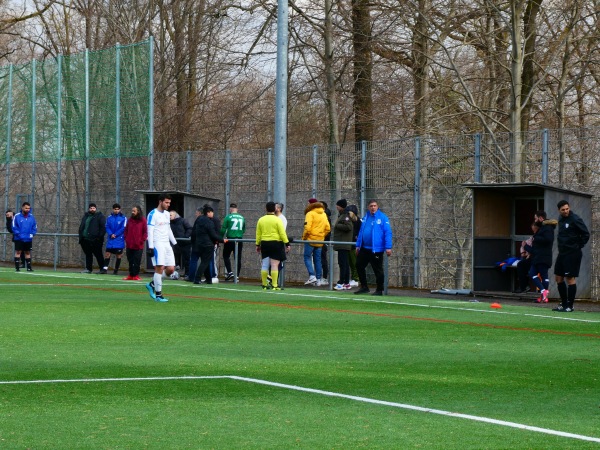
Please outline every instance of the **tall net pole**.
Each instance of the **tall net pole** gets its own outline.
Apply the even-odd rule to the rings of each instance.
[[[288,53],[288,4],[287,0],[278,0],[277,39],[276,109],[275,114],[274,171],[274,201],[287,203],[286,199],[287,193],[286,189],[287,131],[287,79]]]

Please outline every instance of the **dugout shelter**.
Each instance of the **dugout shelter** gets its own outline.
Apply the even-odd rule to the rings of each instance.
[[[147,191],[139,190],[140,199],[140,203],[146,216],[153,209],[158,205],[158,199],[161,194],[168,194],[172,197],[170,211],[176,211],[179,215],[187,220],[190,225],[194,224],[196,217],[195,213],[197,208],[201,208],[206,204],[210,205],[214,210],[216,216],[223,217],[219,210],[220,200],[215,198],[207,197],[201,195],[185,192],[173,190],[157,191]],[[146,267],[149,271],[153,266],[150,258],[146,255]]]
[[[510,294],[515,289],[516,275],[514,268],[503,272],[496,264],[512,256],[519,256],[520,243],[532,235],[531,226],[536,210],[546,210],[549,219],[559,219],[557,204],[560,200],[567,200],[572,211],[581,217],[591,233],[592,215],[591,194],[564,189],[538,183],[516,183],[494,184],[471,183],[462,185],[473,191],[472,214],[472,287],[474,292],[493,291]],[[577,279],[577,298],[591,298],[592,259],[591,254],[592,244],[591,239],[583,249],[583,258],[581,266],[580,275]],[[550,285],[550,298],[559,298],[552,267],[549,271]],[[553,264],[558,253],[556,238],[553,247]],[[558,232],[556,227],[555,238]]]

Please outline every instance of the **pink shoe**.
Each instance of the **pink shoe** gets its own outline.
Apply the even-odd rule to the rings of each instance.
[[[353,287],[349,284],[343,284],[343,289],[346,290],[351,290],[352,288]]]
[[[549,291],[546,289],[542,291],[542,294],[541,299],[540,297],[542,303],[548,303],[548,297]]]
[[[123,280],[134,280],[134,277],[133,277],[129,275],[125,277],[124,276]]]
[[[140,279],[139,275],[137,275],[133,277],[132,280],[137,281],[141,281],[141,277]]]
[[[543,295],[543,294],[535,300],[535,303],[542,303]]]

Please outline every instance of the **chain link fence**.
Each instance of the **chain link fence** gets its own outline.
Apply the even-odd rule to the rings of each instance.
[[[593,223],[588,225],[595,237],[598,220],[598,178],[595,173],[600,169],[600,130],[546,130],[524,134],[519,141],[520,154],[518,159],[510,149],[517,147],[509,135],[475,135],[417,138],[392,141],[353,143],[334,147],[323,145],[287,149],[287,197],[284,213],[288,219],[288,235],[301,238],[306,202],[311,196],[325,201],[333,212],[332,221],[336,218],[335,201],[344,197],[364,214],[367,200],[375,197],[391,220],[394,236],[394,250],[389,262],[389,285],[395,287],[442,288],[471,288],[471,191],[462,185],[476,181],[487,183],[529,182],[546,184],[593,194]],[[6,177],[5,204],[15,207],[35,192],[34,212],[38,220],[40,232],[50,233],[34,241],[34,258],[36,263],[69,267],[82,267],[82,256],[76,238],[79,222],[87,208],[84,199],[97,202],[99,210],[109,213],[113,202],[119,201],[127,212],[131,206],[143,203],[139,190],[181,191],[221,200],[217,215],[221,218],[226,214],[228,202],[236,202],[247,221],[246,239],[254,236],[256,220],[264,213],[264,203],[269,200],[280,201],[272,186],[273,152],[269,149],[158,153],[153,156],[4,164],[0,170]],[[288,262],[287,281],[303,281],[307,276],[300,248],[295,246]],[[243,276],[258,276],[258,255],[247,250],[243,255]],[[11,261],[12,243],[4,236],[4,261]],[[592,271],[598,273],[600,254],[594,243]],[[597,277],[593,275],[592,296],[597,300],[600,295]],[[553,205],[546,205],[550,214],[554,214]],[[515,173],[515,167],[524,167],[520,174]]]

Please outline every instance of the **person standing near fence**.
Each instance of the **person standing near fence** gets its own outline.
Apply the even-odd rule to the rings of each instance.
[[[321,253],[321,259],[322,273],[321,284],[325,285],[328,284],[329,272],[329,250],[327,245],[323,245]],[[324,211],[331,230],[331,211],[328,207],[328,204],[324,201],[320,201],[323,205]],[[331,240],[331,232],[329,232],[325,235],[323,240],[327,241]]]
[[[115,203],[112,208],[112,212],[106,221],[106,232],[108,236],[105,253],[105,258],[103,270],[107,273],[110,262],[111,254],[115,254],[115,266],[113,271],[113,275],[117,275],[122,260],[123,252],[125,245],[124,235],[127,219],[122,213],[120,204]]]
[[[323,241],[325,237],[330,231],[330,226],[322,203],[314,198],[308,200],[308,205],[305,210],[305,219],[302,240],[315,241]],[[317,286],[321,286],[322,270],[321,256],[323,243],[312,243],[306,242],[304,245],[304,262],[309,275],[308,280],[303,284]]]
[[[279,262],[286,260],[286,253],[289,252],[290,246],[289,240],[283,226],[283,222],[279,218],[275,216],[275,202],[267,202],[265,206],[266,214],[259,219],[256,226],[256,239],[255,241],[257,253],[260,253],[263,264],[261,268],[261,275],[262,289],[266,290],[269,288],[267,279],[269,267],[264,266],[264,261],[269,261],[270,266],[273,290],[281,290],[279,283]]]
[[[104,265],[104,261],[102,249],[104,241],[104,236],[106,232],[105,225],[105,218],[103,214],[97,210],[97,205],[94,203],[89,203],[88,210],[84,215],[79,226],[79,243],[85,255],[85,262],[86,270],[81,273],[92,274],[93,264],[93,259],[95,256],[100,270],[99,274],[106,273],[103,269]]]
[[[350,274],[349,255],[353,241],[352,234],[353,236],[354,223],[357,219],[354,213],[346,210],[347,204],[346,199],[339,199],[336,204],[336,208],[338,212],[338,217],[334,225],[333,234],[333,241],[338,242],[347,242],[347,244],[334,244],[333,249],[338,252],[338,262],[340,275],[337,283],[334,288],[336,290],[350,290]]]
[[[179,273],[181,277],[189,273],[188,267],[189,267],[191,252],[191,243],[190,239],[192,231],[192,227],[185,218],[181,217],[176,211],[170,211],[170,226],[174,236],[178,243],[178,245],[174,247],[174,252],[176,263],[179,267]]]
[[[137,205],[132,208],[131,216],[127,221],[124,233],[124,237],[126,248],[126,254],[129,264],[129,275],[123,280],[142,280],[139,276],[141,268],[141,262],[144,246],[148,236],[147,220],[143,215],[141,206]]]
[[[576,279],[579,275],[580,268],[583,255],[582,248],[586,245],[590,238],[590,234],[587,227],[581,218],[570,209],[569,203],[565,200],[560,200],[557,205],[559,213],[557,242],[558,246],[558,255],[556,259],[554,271],[558,289],[561,299],[561,303],[552,311],[565,312],[572,312],[574,309],[574,303],[577,290]]]
[[[175,259],[173,249],[171,243],[174,247],[177,243],[170,227],[170,215],[168,210],[171,203],[171,197],[166,194],[160,194],[158,206],[150,212],[147,219],[148,231],[148,254],[152,259],[154,270],[153,280],[146,285],[150,295],[156,302],[168,302],[168,299],[163,296],[162,291],[162,284],[163,276],[169,276],[175,271]]]
[[[5,214],[6,218],[6,229],[11,235],[11,239],[14,245],[15,240],[14,237],[12,225],[14,214],[12,210],[8,209]],[[24,268],[26,267],[25,262],[25,256],[24,252],[21,253],[20,264],[20,268]]]
[[[367,281],[366,268],[370,263],[376,278],[376,291],[371,295],[383,295],[384,285],[383,253],[385,252],[388,257],[392,254],[392,232],[388,217],[380,210],[377,200],[371,200],[368,204],[368,211],[362,220],[361,228],[356,242],[357,264],[357,269],[361,286],[354,294],[364,294],[370,292]]]
[[[234,276],[231,264],[231,256],[235,251],[235,242],[230,241],[230,239],[242,239],[246,228],[245,218],[239,213],[237,204],[231,202],[230,207],[230,212],[224,219],[220,230],[223,237],[229,241],[224,244],[223,253],[223,258],[227,273],[226,274],[225,281],[233,280]],[[243,242],[238,242],[237,245],[238,249],[237,258],[237,278],[240,275],[242,258]]]
[[[16,272],[20,272],[20,259],[23,252],[25,256],[26,269],[29,273],[33,271],[31,264],[31,253],[33,237],[37,234],[37,223],[35,218],[31,212],[31,206],[29,202],[24,202],[21,207],[21,211],[14,216],[12,227],[15,245],[15,257],[14,259]]]
[[[547,303],[549,291],[549,278],[548,273],[549,269],[552,265],[552,249],[554,241],[554,230],[558,222],[555,219],[547,220],[547,215],[545,211],[539,211],[535,213],[538,219],[532,226],[532,230],[537,224],[537,229],[532,237],[532,245],[525,244],[524,249],[531,254],[531,266],[529,272],[529,276],[540,292],[540,297],[536,299],[536,303]]]
[[[353,244],[349,253],[350,279],[350,283],[351,287],[356,287],[359,285],[358,280],[359,280],[358,273],[356,266],[356,261],[357,257],[356,252],[356,245],[355,245],[362,223],[359,216],[359,212],[357,206],[353,204],[347,206],[346,211],[353,213],[357,220],[353,222],[354,226],[352,240]]]
[[[192,277],[194,284],[200,284],[202,275],[205,275],[206,284],[213,284],[213,279],[210,268],[214,257],[214,251],[216,243],[224,242],[216,229],[213,220],[214,210],[210,205],[205,205],[202,211],[202,215],[198,217],[194,224],[193,231],[193,253],[198,255],[200,261],[194,273],[190,273],[188,278]]]

